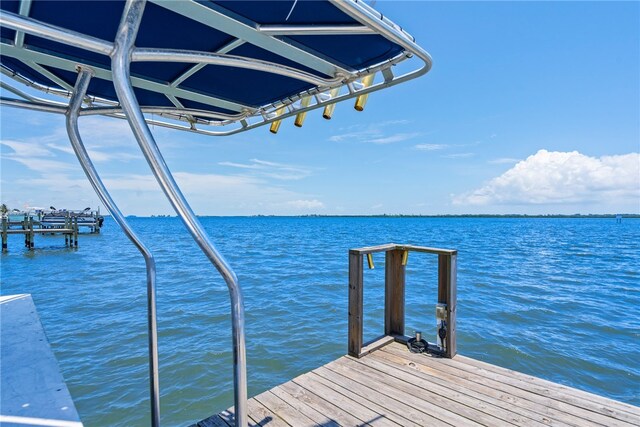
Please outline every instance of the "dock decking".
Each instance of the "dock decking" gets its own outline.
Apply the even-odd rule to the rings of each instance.
[[[252,398],[248,404],[250,424],[270,427],[291,426],[515,426],[640,426],[640,408],[458,355],[451,359],[411,353],[401,343],[391,343],[360,358],[345,356]],[[198,423],[191,427],[233,427],[233,408]]]

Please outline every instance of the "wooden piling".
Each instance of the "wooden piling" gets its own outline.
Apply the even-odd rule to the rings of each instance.
[[[355,357],[359,357],[363,344],[363,337],[362,333],[363,327],[363,255],[350,250],[349,257],[349,297],[348,316],[349,320],[348,335],[348,353]]]
[[[385,335],[405,335],[405,266],[401,264],[405,251],[399,250],[391,250],[386,252],[385,281]]]
[[[78,219],[76,216],[74,219],[73,233],[74,241],[74,247],[77,248],[78,246],[78,229],[79,231]]]
[[[7,240],[8,232],[7,234],[8,222],[8,217],[3,216],[2,219],[2,237],[1,235],[2,243],[2,252],[7,252],[8,248]]]
[[[444,341],[445,345],[445,356],[451,358],[455,356],[457,351],[456,346],[456,311],[457,289],[456,276],[457,278],[457,254],[451,255],[438,255],[438,304],[446,304],[446,326],[447,334]]]
[[[65,238],[65,246],[69,246],[70,244],[70,237],[68,233],[63,233]],[[65,229],[69,229],[70,227],[69,220],[68,216],[65,216],[64,223],[64,227]]]
[[[25,215],[25,216],[22,223],[22,229],[25,231],[24,236],[24,243],[26,248],[30,248],[29,233],[29,219],[27,215]]]
[[[29,250],[33,250],[35,245],[34,221],[33,218],[29,218]]]

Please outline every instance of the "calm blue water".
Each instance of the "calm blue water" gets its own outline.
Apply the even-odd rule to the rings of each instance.
[[[249,392],[251,396],[339,357],[346,352],[347,314],[348,249],[390,242],[458,249],[458,351],[462,354],[640,406],[640,219],[626,219],[619,225],[612,219],[244,218],[201,218],[206,229],[237,272],[246,298]],[[2,257],[2,294],[31,293],[76,405],[86,425],[148,425],[148,397],[145,276],[142,258],[109,217],[100,236],[81,236],[79,250],[65,249],[62,236],[36,237],[36,251],[26,252],[17,236],[9,241],[10,252]],[[185,425],[208,416],[233,404],[228,293],[223,283],[175,218],[132,218],[131,223],[157,256],[162,421],[166,425]],[[407,334],[419,328],[431,341],[435,340],[436,257],[411,253],[407,281]],[[383,330],[384,255],[378,254],[375,270],[365,270],[365,339],[377,337]]]

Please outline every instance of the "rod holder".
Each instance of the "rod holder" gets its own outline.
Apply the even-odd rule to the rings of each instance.
[[[405,250],[403,253],[401,263],[402,266],[406,266],[407,265],[408,259],[409,251]]]
[[[279,130],[282,120],[277,120],[273,122],[272,122],[270,126],[270,132],[276,135]],[[276,115],[277,116],[281,116],[284,112],[286,107],[282,107],[277,110]]]
[[[331,119],[337,103],[333,103],[328,105],[324,108],[323,113],[322,115],[324,119],[329,120]],[[338,96],[339,92],[340,92],[340,88],[335,88],[330,91],[329,96],[330,94],[330,99],[333,99]]]
[[[375,267],[373,259],[373,255],[370,253],[368,253],[367,256],[368,268],[370,269],[374,269]]]
[[[354,108],[359,112],[363,111],[365,106],[368,99],[369,93],[357,96]],[[369,74],[362,79],[362,83],[363,89],[368,87],[372,85],[374,78],[374,74]]]
[[[303,124],[307,114],[306,110],[305,112],[297,113],[294,123],[295,126],[300,128]],[[300,108],[305,108],[309,106],[311,100],[311,96],[306,96],[301,99],[300,104]]]

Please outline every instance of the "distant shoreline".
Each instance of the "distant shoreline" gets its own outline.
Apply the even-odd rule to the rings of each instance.
[[[546,218],[550,219],[557,218],[583,218],[587,219],[592,218],[605,218],[614,219],[619,215],[622,219],[635,218],[640,218],[640,214],[572,214],[569,215],[557,214],[457,214],[425,215],[397,214],[359,215],[328,215],[316,214],[294,215],[266,215],[259,214],[255,215],[196,215],[199,217],[236,218],[330,218],[528,218]],[[177,215],[167,215],[162,214],[158,215],[144,216],[130,215],[127,217],[152,218],[175,218]]]

